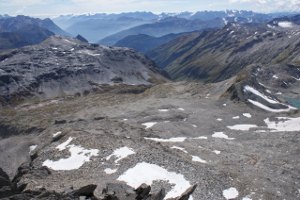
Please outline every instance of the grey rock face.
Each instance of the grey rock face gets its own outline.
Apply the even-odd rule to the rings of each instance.
[[[27,96],[36,96],[45,98],[69,95],[82,95],[94,90],[99,90],[104,85],[108,86],[124,84],[129,85],[149,85],[161,82],[165,80],[158,72],[152,62],[143,56],[131,50],[123,48],[112,48],[84,43],[74,39],[61,37],[53,37],[38,45],[31,46],[4,52],[0,54],[0,93],[3,101],[17,100]]]

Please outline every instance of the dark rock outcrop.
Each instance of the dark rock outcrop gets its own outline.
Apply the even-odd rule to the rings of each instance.
[[[75,38],[80,41],[83,42],[88,43],[88,40],[83,37],[84,36],[79,35],[78,34]]]
[[[165,193],[165,189],[163,188],[157,192],[155,193],[151,193],[151,186],[149,186],[145,184],[143,184],[136,189],[134,190],[130,187],[126,185],[122,184],[107,184],[107,186],[103,191],[103,196],[100,200],[163,200],[166,194]],[[168,199],[171,200],[188,200],[189,198],[195,190],[197,186],[198,185],[194,185],[186,190],[181,196],[173,199]]]

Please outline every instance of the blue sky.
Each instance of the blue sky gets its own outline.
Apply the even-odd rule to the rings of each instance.
[[[252,10],[265,13],[270,12],[293,11],[300,11],[300,0],[0,0],[0,14],[16,15],[21,14],[33,16],[53,16],[63,14],[97,13],[101,12],[110,13],[114,13],[134,11],[151,11],[156,13],[165,12],[199,11],[204,10],[224,10],[229,9],[248,10]]]

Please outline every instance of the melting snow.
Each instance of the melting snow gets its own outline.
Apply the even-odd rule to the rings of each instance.
[[[204,163],[204,164],[208,162],[204,160],[197,156],[192,156],[192,161],[197,162]]]
[[[158,142],[183,142],[188,138],[184,137],[177,137],[168,139],[156,138],[149,138],[145,137],[146,140],[150,140]]]
[[[193,139],[207,139],[209,138],[205,136],[202,136],[198,137]]]
[[[195,128],[197,128],[197,125],[193,125],[195,124],[191,125]]]
[[[63,133],[60,131],[53,134],[53,136],[54,138]]]
[[[281,117],[277,117],[278,121],[270,121],[270,119],[268,118],[264,120],[264,121],[269,129],[271,129],[271,132],[281,132],[279,131],[287,132],[300,131],[300,118],[293,118]]]
[[[288,21],[281,21],[283,22],[278,22],[278,26],[284,28],[292,28],[293,27],[293,23]]]
[[[221,151],[215,150],[212,152],[218,155],[222,152]]]
[[[159,109],[159,112],[168,112],[170,110],[166,109]]]
[[[234,140],[236,138],[230,138],[225,134],[222,132],[215,132],[212,136],[213,138],[217,138],[230,140]]]
[[[217,118],[217,121],[223,121],[223,119],[219,118]]]
[[[146,122],[148,123],[143,123],[142,125],[147,127],[144,129],[148,129],[152,127],[158,123],[156,122]]]
[[[185,152],[183,153],[188,153],[184,148],[176,146],[172,146],[171,149],[175,149]]]
[[[81,50],[77,52],[80,53],[81,53],[96,57],[96,56],[100,56],[101,54],[94,53],[93,51],[89,50]]]
[[[115,174],[113,173],[117,172],[118,169],[113,169],[107,168],[103,171],[107,174]]]
[[[127,185],[132,186],[130,187],[136,188],[140,186],[140,185],[144,183],[148,185],[150,185],[155,181],[167,181],[171,184],[174,185],[170,191],[169,191],[165,197],[165,199],[171,198],[175,198],[179,196],[183,193],[191,186],[189,182],[189,181],[186,180],[182,174],[178,174],[174,172],[170,172],[163,168],[157,165],[143,162],[139,163],[134,167],[128,170],[116,180],[121,181],[123,181],[127,183]]]
[[[134,150],[131,148],[125,147],[121,147],[123,148],[116,149],[112,154],[107,157],[106,156],[106,160],[110,160],[112,157],[116,157],[117,159],[116,158],[115,163],[117,163],[121,160],[129,156],[130,155],[135,154]]]
[[[240,117],[238,116],[234,116],[236,117],[232,117],[232,119],[240,119]]]
[[[280,78],[276,75],[273,75],[272,78],[276,79]]]
[[[280,112],[286,112],[297,109],[288,105],[283,104],[275,100],[271,99],[257,90],[249,86],[245,86],[244,89],[244,91],[247,91],[252,93],[262,98],[266,101],[272,104],[277,104],[289,107],[285,109],[274,109],[267,106],[259,102],[249,99],[248,100],[249,102],[258,107],[267,111],[279,113]],[[277,77],[275,74],[273,77]]]
[[[247,197],[243,197],[242,200],[253,200],[251,198]]]
[[[284,112],[288,112],[292,110],[296,110],[296,108],[292,107],[293,106],[285,105],[285,106],[289,107],[285,109],[277,109],[271,108],[259,102],[249,99],[248,100],[249,102],[258,107],[262,109],[270,112],[279,113]],[[280,104],[283,105],[285,104]]]
[[[68,140],[57,146],[56,148],[60,150],[58,151],[62,151],[65,150],[70,143],[73,139],[72,137],[69,137]]]
[[[258,127],[257,125],[247,124],[239,124],[237,125],[231,126],[227,126],[229,129],[234,130],[248,131],[252,128],[254,128]]]
[[[244,116],[248,118],[251,118],[253,116],[249,113],[243,113],[243,117]]]
[[[278,104],[279,102],[272,99],[271,99],[257,90],[249,86],[245,86],[244,89],[244,91],[247,91],[252,93],[262,98],[266,101],[272,104]]]
[[[72,170],[79,169],[85,162],[89,162],[91,157],[93,156],[97,156],[99,151],[98,149],[84,149],[83,147],[74,145],[66,145],[65,146],[66,142],[73,140],[72,139],[68,138],[71,140],[67,140],[64,145],[64,149],[68,148],[71,155],[67,158],[63,158],[57,161],[49,160],[48,158],[47,160],[43,162],[43,166],[46,166],[51,169],[56,170]]]
[[[178,110],[182,111],[186,110],[183,108],[178,108]]]
[[[236,188],[230,187],[232,188],[227,189],[223,191],[223,195],[226,199],[230,200],[228,199],[233,199],[237,198],[239,194]]]
[[[29,148],[29,154],[34,151],[37,147],[37,145],[31,145]]]

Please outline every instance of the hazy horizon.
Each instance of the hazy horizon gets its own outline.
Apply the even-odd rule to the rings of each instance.
[[[110,14],[114,13],[135,12],[140,12],[167,13],[194,12],[201,11],[213,11],[236,10],[249,10],[261,13],[292,12],[296,12],[300,11],[300,0],[219,0],[212,3],[210,0],[126,0],[128,1],[120,0],[112,0],[108,2],[103,0],[92,0],[88,2],[81,0],[47,0],[43,1],[39,0],[29,0],[25,1],[17,0],[0,0],[0,14],[7,14],[12,16],[21,15],[26,15],[40,17],[53,17],[62,15],[75,14],[73,15],[104,13]]]

